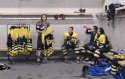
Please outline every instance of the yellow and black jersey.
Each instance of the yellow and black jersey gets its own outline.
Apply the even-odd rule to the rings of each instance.
[[[43,44],[44,44],[46,40],[53,40],[53,29],[50,27],[48,27],[41,35],[42,38],[41,39]]]
[[[65,43],[70,45],[75,44],[78,40],[78,34],[74,32],[71,34],[69,32],[65,32],[64,35],[64,41]]]
[[[53,34],[54,31],[53,30],[50,26],[46,26],[48,27],[46,28],[41,32],[43,33],[38,33],[37,47],[37,49],[43,50],[48,48],[51,47],[54,39]],[[40,26],[37,26],[38,29]]]
[[[73,39],[78,39],[78,34],[74,32],[71,34],[69,32],[65,32],[64,34],[64,38],[65,40],[71,38],[69,39],[75,38]]]
[[[110,42],[105,34],[101,34],[98,38],[97,41],[97,46],[110,47],[111,49],[111,42]]]
[[[19,36],[21,39],[23,36],[23,27],[20,27]]]
[[[31,43],[32,40],[30,36],[30,32],[27,26],[23,26],[19,27],[15,26],[11,26],[11,27],[8,31],[8,38],[7,42],[8,48],[8,52],[11,56],[15,56],[21,54],[29,54],[32,50],[32,41]]]
[[[38,49],[43,50],[45,49],[47,44],[48,44],[48,40],[49,41],[51,41],[47,39],[51,37],[49,36],[53,37],[53,29],[51,28],[49,23],[47,22],[42,22],[40,21],[36,23],[36,31],[38,31],[38,35],[37,44],[37,49],[40,50]],[[41,30],[42,33],[40,33]],[[50,43],[51,42],[49,42],[49,43]]]
[[[106,42],[106,35],[105,34],[101,34],[98,39],[97,39],[100,44],[105,44]]]
[[[48,57],[52,55],[54,51],[53,48],[53,40],[54,42],[53,32],[54,32],[52,28],[50,27],[46,28],[46,29],[42,34],[42,43],[44,43],[44,56],[47,56]]]

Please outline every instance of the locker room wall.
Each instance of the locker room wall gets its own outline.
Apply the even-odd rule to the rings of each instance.
[[[14,1],[6,0],[0,0],[0,14],[21,14],[21,12],[24,12],[25,14],[25,11],[27,12],[30,10],[26,10],[28,9],[29,9],[35,12],[36,12],[36,14],[38,10],[38,13],[40,12],[41,14],[42,9],[45,9],[49,11],[51,9],[62,9],[62,8],[69,9],[68,11],[73,13],[76,10],[70,10],[70,9],[74,9],[77,8],[77,10],[82,7],[83,8],[87,8],[92,11],[95,12],[95,8],[96,9],[101,9],[103,5],[103,0],[12,0]],[[86,25],[90,26],[94,24],[95,23],[91,20],[83,20],[85,21],[81,22],[81,20],[67,20],[61,21],[63,20],[57,21],[53,20],[49,20],[50,24],[51,22],[51,27],[53,28],[55,32],[54,31],[55,42],[56,42],[54,47],[57,49],[61,47],[63,39],[62,38],[63,32],[66,31],[69,26],[73,26],[75,27],[75,31],[78,32],[81,42],[81,44],[88,42],[87,36],[86,36],[84,32],[86,30],[81,27],[81,25]],[[0,48],[6,48],[7,34],[7,24],[16,24],[20,23],[31,24],[31,36],[32,34],[34,48],[36,48],[37,34],[35,30],[35,25],[38,20],[7,20],[0,20],[0,37],[1,35],[0,42]],[[94,11],[90,9],[88,8],[94,8]],[[61,10],[61,14],[62,13],[64,12]],[[38,9],[35,11],[34,10],[34,9]],[[54,12],[53,10],[50,12]],[[60,10],[58,11],[59,13],[60,11]],[[25,10],[22,9],[27,9]],[[82,1],[82,3],[80,2]],[[81,24],[82,22],[83,24]],[[67,10],[66,11],[67,13]],[[96,10],[97,11],[99,10]]]
[[[102,7],[103,3],[103,0],[12,0],[14,1],[6,0],[0,0],[1,1],[0,4],[0,8],[20,8],[18,7],[23,8],[77,8],[81,7],[81,6],[85,8],[92,8],[90,7],[95,8]],[[82,1],[82,5],[81,4]]]
[[[86,35],[85,32],[85,28],[84,30],[82,26],[87,25],[85,26],[90,26],[90,27],[94,25],[97,25],[104,28],[107,35],[111,41],[113,45],[113,48],[116,50],[124,50],[125,48],[125,33],[124,35],[125,31],[125,18],[116,18],[115,23],[115,28],[110,27],[112,26],[107,26],[107,21],[106,19],[100,20],[48,20],[49,23],[50,21],[51,26],[54,30],[55,43],[54,48],[56,49],[60,49],[61,46],[63,42],[63,33],[67,30],[69,26],[74,26],[75,29],[74,29],[79,35],[80,40],[81,42],[80,44],[82,45],[88,42],[89,40],[89,35]],[[37,34],[35,30],[35,25],[38,20],[20,20],[22,21],[18,20],[0,20],[0,48],[6,48],[7,34],[7,24],[17,24],[21,22],[21,23],[30,24],[31,24],[31,35],[33,39],[33,44],[34,48],[36,48]]]
[[[89,38],[89,36],[85,35],[85,28],[84,30],[81,26],[85,25],[90,26],[96,25],[100,26],[104,28],[107,34],[111,40],[114,48],[117,49],[124,49],[125,47],[125,37],[124,33],[125,27],[124,28],[125,22],[125,18],[117,18],[115,24],[116,28],[108,27],[107,24],[107,20],[101,20],[101,21],[96,18],[95,20],[63,20],[47,20],[51,23],[51,27],[54,29],[55,33],[54,31],[55,42],[56,42],[54,46],[57,49],[61,47],[63,39],[62,38],[63,32],[66,31],[69,26],[73,26],[75,27],[75,31],[78,32],[80,38],[81,44],[81,45],[87,43]],[[0,12],[1,12],[6,9],[14,8],[14,11],[18,12],[19,14],[20,10],[19,8],[37,8],[41,9],[48,8],[78,8],[82,6],[84,8],[102,8],[103,6],[103,4],[109,4],[106,2],[110,2],[115,0],[105,0],[105,3],[104,0],[84,0],[82,1],[83,3],[81,4],[81,0],[60,0],[36,0],[12,0],[14,1],[6,0],[1,0],[0,5]],[[35,25],[38,20],[4,20],[0,20],[0,48],[6,48],[7,34],[7,24],[17,24],[21,22],[27,24],[31,24],[31,36],[32,34],[34,48],[36,48],[37,34],[35,30]],[[125,5],[125,1],[123,0],[119,0],[119,1],[124,3]],[[120,38],[121,36],[122,38],[122,39]],[[7,11],[8,13],[8,10]]]
[[[66,31],[68,31],[68,27],[72,26],[74,27],[74,31],[78,33],[79,34],[79,38],[81,42],[80,44],[82,45],[88,42],[89,42],[89,35],[86,35],[85,33],[85,29],[83,27],[84,25],[92,27],[93,25],[97,25],[96,24],[93,20],[48,20],[49,23],[50,21],[51,26],[54,30],[55,43],[54,48],[56,49],[60,49],[62,44],[63,44],[63,33]],[[33,48],[36,48],[37,44],[37,34],[35,29],[35,25],[38,20],[0,20],[0,37],[1,35],[0,42],[0,48],[6,48],[7,34],[7,25],[10,24],[14,24],[23,23],[32,25],[30,26],[31,28],[30,27],[31,32],[31,36],[33,40]]]
[[[105,19],[102,20],[101,24],[103,28],[104,28],[107,35],[111,41],[113,45],[113,48],[116,50],[125,50],[125,18],[123,17],[121,18],[116,18],[115,21],[115,28],[110,27],[112,26],[107,26],[107,20]]]

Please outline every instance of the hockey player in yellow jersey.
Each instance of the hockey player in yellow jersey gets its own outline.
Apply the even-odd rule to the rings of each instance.
[[[62,50],[66,64],[68,61],[68,55],[67,54],[69,49],[71,49],[75,50],[76,58],[76,62],[79,63],[80,61],[80,53],[79,49],[80,51],[79,47],[79,43],[78,34],[73,31],[75,29],[73,27],[69,27],[68,30],[68,32],[65,32],[64,35],[64,43],[62,47]]]
[[[105,33],[103,28],[99,28],[98,33],[99,36],[97,40],[97,48],[94,54],[94,62],[92,62],[93,64],[94,65],[98,63],[97,59],[98,61],[98,58],[102,57],[103,54],[109,52],[111,48],[111,45],[108,39],[108,38]]]

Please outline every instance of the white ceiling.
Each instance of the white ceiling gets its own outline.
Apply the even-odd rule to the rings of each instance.
[[[25,8],[25,7],[28,8],[33,8],[31,7],[36,8],[78,8],[82,6],[82,7],[87,8],[101,8],[103,5],[104,0],[0,0],[0,8],[11,8],[20,7],[18,6]]]

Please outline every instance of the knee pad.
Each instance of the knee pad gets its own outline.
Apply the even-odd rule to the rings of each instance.
[[[67,49],[63,46],[62,48],[62,52],[65,53],[67,52]]]
[[[98,50],[96,50],[94,56],[95,57],[99,58],[100,56],[100,51]]]
[[[75,54],[79,54],[80,53],[79,48],[75,48]]]
[[[32,51],[32,44],[30,43],[29,42],[26,46],[26,47],[28,51]]]
[[[63,55],[67,55],[67,52],[63,52]]]
[[[81,52],[84,53],[86,52],[86,49],[83,47],[81,47]]]
[[[111,73],[112,75],[116,75],[117,71],[118,71],[118,67],[114,65],[112,65],[111,68]]]
[[[66,58],[67,54],[67,50],[66,49],[62,49],[63,54]]]
[[[88,50],[87,49],[87,53],[92,54],[92,51]]]

